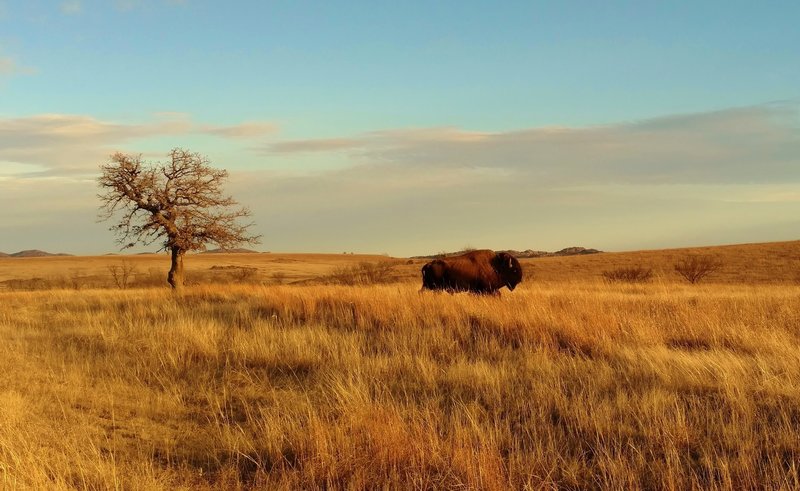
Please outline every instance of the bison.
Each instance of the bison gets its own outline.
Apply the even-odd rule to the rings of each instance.
[[[505,286],[512,290],[522,281],[522,269],[518,260],[513,256],[505,252],[496,253],[491,250],[476,250],[461,255],[434,260],[424,265],[421,270],[423,284],[422,289],[437,290],[443,290],[451,292],[462,291],[485,294],[496,294],[500,288]]]

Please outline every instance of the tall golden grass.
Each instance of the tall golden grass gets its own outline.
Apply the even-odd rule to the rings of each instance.
[[[510,489],[600,488],[693,489],[800,489],[800,287],[795,285],[702,284],[693,286],[672,282],[626,285],[583,280],[557,283],[528,281],[500,298],[418,292],[416,282],[376,286],[195,286],[179,297],[161,289],[0,292],[0,488],[259,489]]]
[[[594,254],[582,256],[550,257],[521,260],[528,283],[590,281],[602,280],[606,272],[634,267],[652,271],[658,282],[679,282],[684,280],[673,270],[676,264],[695,255],[709,257],[722,262],[722,269],[703,281],[733,284],[800,284],[800,241],[695,248]],[[189,284],[247,283],[252,284],[295,284],[328,283],[346,276],[361,276],[358,271],[363,264],[377,266],[390,262],[392,268],[387,276],[394,281],[419,281],[421,267],[427,259],[397,259],[378,255],[253,253],[249,254],[192,254],[186,258],[187,280]],[[130,270],[129,287],[163,287],[170,263],[166,254],[141,255],[113,255],[85,257],[0,258],[0,290],[23,291],[64,288],[69,289],[114,288],[119,284],[112,277],[112,268]]]

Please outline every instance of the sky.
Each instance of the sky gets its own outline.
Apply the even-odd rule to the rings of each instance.
[[[466,248],[558,250],[573,245],[613,251],[800,239],[800,2],[456,1],[429,2],[138,0],[0,0],[0,251],[10,253],[28,248],[85,255],[119,251],[109,222],[98,221],[98,169],[116,151],[140,155],[152,162],[163,161],[171,148],[179,147],[203,154],[217,167],[230,171],[226,191],[253,212],[253,232],[264,236],[255,250],[281,252],[356,252],[411,256]]]

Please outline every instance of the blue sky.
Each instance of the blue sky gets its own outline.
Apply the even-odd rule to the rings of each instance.
[[[111,151],[129,151],[158,159],[174,146],[191,148],[231,171],[230,191],[252,210],[266,250],[338,252],[348,250],[405,255],[465,247],[554,249],[576,244],[613,250],[797,239],[800,222],[800,123],[800,2],[217,2],[193,0],[0,1],[0,206],[0,251],[38,248],[85,254],[114,250],[113,236],[96,219],[96,168]]]

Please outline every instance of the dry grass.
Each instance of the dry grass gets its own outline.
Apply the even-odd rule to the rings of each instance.
[[[86,257],[77,256],[30,258],[0,258],[0,289],[20,291],[59,289],[116,288],[117,284],[112,275],[112,269],[134,268],[134,272],[129,284],[134,287],[164,287],[170,260],[166,254],[143,254],[139,255],[113,255]],[[363,263],[377,264],[386,261],[388,257],[377,255],[325,254],[283,254],[261,253],[229,254],[189,254],[186,260],[187,282],[191,284],[247,283],[251,284],[308,282],[325,277],[338,270],[355,267]],[[403,272],[409,278],[419,273],[412,268]]]
[[[417,292],[420,262],[394,261],[380,277],[390,285],[329,286],[336,274],[387,264],[382,256],[258,254],[191,256],[186,263],[197,284],[178,297],[162,288],[167,266],[165,256],[17,259],[0,259],[0,304],[0,489],[395,488],[442,489],[573,488],[723,489],[800,488],[800,242],[667,251],[648,251],[525,261],[529,278],[514,292],[495,298]],[[675,262],[696,252],[719,258],[726,266],[706,284],[686,285],[672,270]],[[630,285],[602,283],[602,272],[641,264],[655,271],[654,283]],[[124,260],[136,267],[135,289],[116,290],[109,267]],[[41,291],[7,291],[25,284]]]
[[[581,256],[555,257],[522,260],[527,282],[581,282],[603,280],[603,273],[614,270],[635,268],[652,269],[655,281],[666,282],[684,281],[675,270],[675,264],[697,254],[720,260],[723,268],[703,281],[732,284],[800,284],[800,241],[668,250],[609,253]],[[391,263],[391,271],[380,277],[394,281],[419,281],[421,267],[427,260],[402,260],[376,255],[255,253],[251,254],[192,254],[186,258],[187,279],[189,284],[245,283],[254,285],[275,284],[324,284],[358,270],[368,264],[375,268]],[[55,289],[117,288],[109,268],[127,265],[136,269],[130,283],[134,287],[160,287],[165,284],[169,261],[165,254],[82,257],[0,258],[0,290],[25,291]]]
[[[658,280],[667,282],[684,281],[674,269],[675,264],[694,255],[700,255],[720,260],[722,264],[720,271],[703,280],[714,283],[738,284],[743,283],[754,284],[787,283],[800,284],[800,240],[790,242],[781,242],[693,248],[606,253],[582,256],[550,257],[522,261],[527,266],[526,273],[531,273],[536,281],[555,282],[593,280],[602,279],[602,272],[619,268],[643,267],[653,270],[654,277]]]
[[[0,292],[0,488],[68,489],[336,488],[441,489],[576,488],[720,489],[800,488],[800,287],[788,285],[686,285],[674,283],[623,285],[578,280],[570,283],[524,283],[517,291],[495,298],[417,292],[416,282],[377,286],[197,286],[178,298],[161,289]]]

